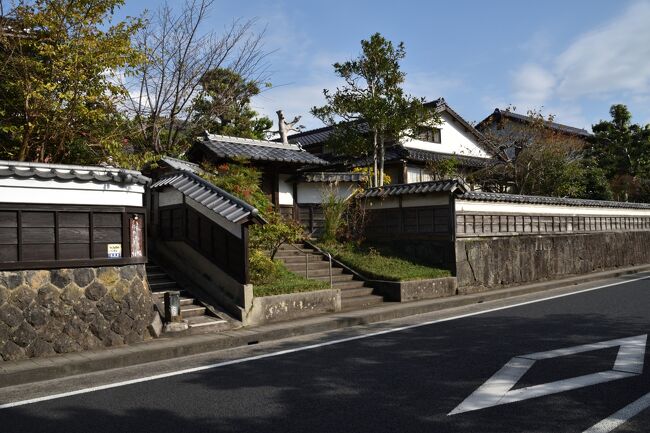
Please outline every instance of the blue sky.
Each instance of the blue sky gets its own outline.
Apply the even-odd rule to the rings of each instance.
[[[302,114],[302,124],[311,129],[323,125],[309,114],[310,106],[323,104],[322,89],[335,87],[337,83],[331,64],[358,56],[361,40],[378,31],[395,42],[404,41],[407,53],[402,69],[407,73],[406,87],[411,94],[432,99],[442,96],[458,112],[469,121],[480,121],[496,108],[513,104],[520,113],[543,107],[543,113],[555,115],[558,122],[588,129],[599,120],[609,118],[608,109],[613,103],[626,103],[632,112],[636,123],[650,123],[650,1],[598,0],[548,0],[537,2],[508,0],[474,1],[465,0],[445,1],[272,1],[250,0],[239,2],[218,0],[207,26],[218,30],[236,18],[258,18],[259,29],[266,26],[265,48],[271,53],[268,57],[270,80],[275,86],[254,99],[255,108],[275,119],[275,111],[282,108],[288,118]],[[138,14],[144,9],[155,9],[159,2],[127,0],[119,14]]]

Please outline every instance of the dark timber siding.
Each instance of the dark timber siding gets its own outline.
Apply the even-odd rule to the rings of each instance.
[[[557,234],[580,233],[619,231],[650,231],[650,217],[591,216],[520,215],[515,214],[509,215],[497,215],[472,213],[468,214],[457,214],[456,223],[456,233],[458,237],[493,236],[505,236],[533,234]]]
[[[159,232],[160,238],[165,241],[181,241],[186,242],[208,259],[238,281],[243,283],[247,282],[247,254],[245,240],[237,237],[200,213],[186,205],[174,205],[159,208],[160,221]],[[243,225],[243,230],[248,230]]]
[[[131,217],[136,216],[145,222],[145,208],[109,207],[97,206],[19,205],[0,205],[0,270],[90,266],[131,264],[146,262],[146,257],[131,257],[130,245],[129,222]],[[108,244],[121,244],[121,258],[108,258]]]

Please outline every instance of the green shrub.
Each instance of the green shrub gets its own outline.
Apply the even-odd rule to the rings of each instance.
[[[279,277],[279,271],[275,262],[268,257],[265,253],[259,250],[252,250],[250,254],[249,259],[250,282],[254,285],[259,285],[268,284],[278,279]]]

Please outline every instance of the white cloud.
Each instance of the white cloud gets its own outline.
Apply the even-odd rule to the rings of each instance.
[[[552,95],[556,82],[553,74],[537,64],[525,64],[518,69],[513,75],[513,81],[515,105],[521,103],[534,106],[543,105]]]
[[[582,35],[565,50],[556,60],[554,68],[559,79],[557,90],[559,95],[564,98],[587,96],[605,96],[613,92],[650,93],[650,24],[650,3],[642,2],[634,4],[621,15],[605,26]]]

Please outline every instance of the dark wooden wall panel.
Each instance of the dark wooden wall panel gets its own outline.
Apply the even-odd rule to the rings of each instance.
[[[650,230],[650,217],[622,217],[600,216],[542,215],[497,215],[465,213],[456,215],[456,236],[489,236],[529,234],[529,233],[540,234],[550,233],[557,234],[583,233],[626,230],[630,231],[641,230]]]
[[[146,262],[146,257],[129,257],[130,235],[128,231],[123,230],[123,221],[128,222],[133,214],[145,221],[144,208],[130,208],[45,205],[41,206],[27,205],[16,205],[15,211],[10,204],[0,204],[0,269],[28,269],[85,266],[92,266],[96,262],[121,264]],[[121,244],[123,257],[108,259],[107,245],[112,243]],[[93,254],[91,254],[91,239],[92,245]]]
[[[18,231],[16,227],[0,227],[0,245],[5,244],[10,244],[14,245],[18,243],[18,238],[17,233]]]
[[[0,211],[0,227],[17,227],[17,212],[15,211]]]
[[[161,240],[174,241],[184,241],[238,281],[243,282],[247,281],[246,268],[246,262],[247,258],[244,241],[213,221],[186,205],[177,205],[159,208],[159,214],[160,225],[158,229]]]

